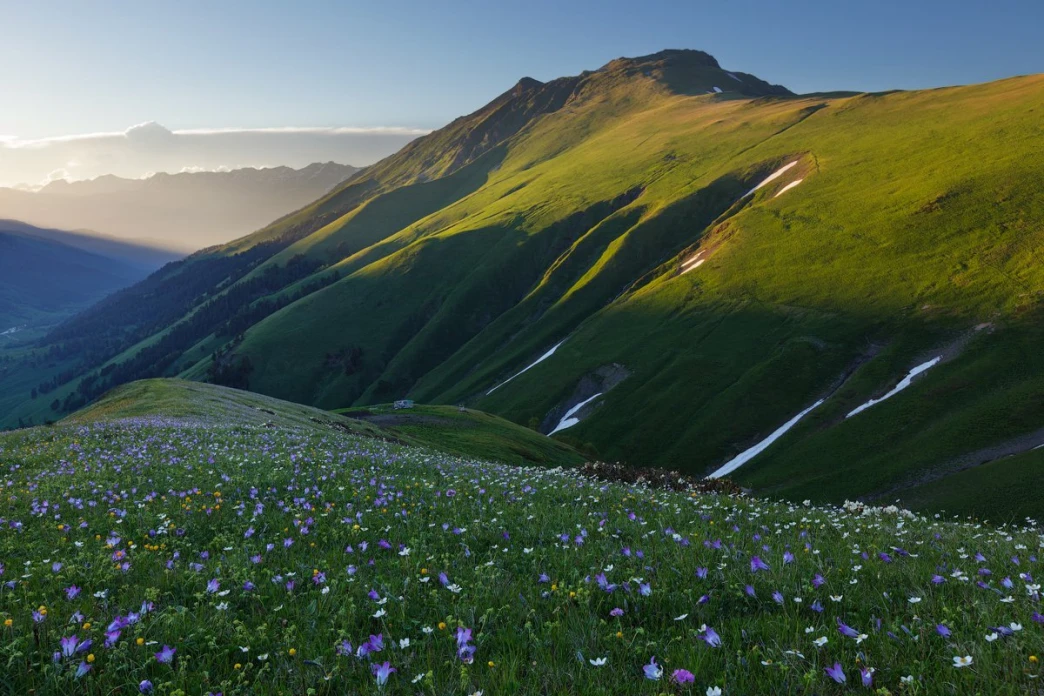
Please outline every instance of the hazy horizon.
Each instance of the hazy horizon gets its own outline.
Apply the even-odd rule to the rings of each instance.
[[[32,139],[6,137],[0,144],[0,187],[38,187],[55,180],[79,181],[110,175],[137,180],[162,172],[228,171],[245,168],[270,168],[285,166],[299,169],[313,163],[330,161],[357,167],[366,166],[395,152],[412,139],[428,132],[422,129],[394,128],[381,129],[296,127],[249,129],[238,128],[171,130],[155,122],[145,122],[118,132],[101,132]]]

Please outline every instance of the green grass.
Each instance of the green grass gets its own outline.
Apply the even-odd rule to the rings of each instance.
[[[990,462],[974,468],[955,473],[940,480],[909,488],[903,491],[901,497],[904,503],[913,507],[928,510],[942,509],[961,512],[985,520],[997,522],[1008,520],[1041,519],[1041,505],[1037,482],[1044,476],[1044,450],[1036,450]]]
[[[312,419],[313,409],[218,387],[154,380],[129,385],[60,424],[0,434],[4,475],[0,480],[0,691],[13,694],[132,694],[151,686],[155,694],[248,696],[367,694],[703,694],[713,686],[728,694],[839,694],[862,690],[860,668],[871,668],[877,694],[1030,694],[1040,685],[1044,623],[1038,598],[1044,540],[1039,529],[942,521],[892,510],[855,511],[735,497],[666,492],[588,480],[569,470],[510,466],[410,447],[356,433]],[[379,634],[384,647],[368,656],[354,652]],[[373,669],[384,663],[397,670],[379,687]],[[642,671],[653,659],[664,671],[653,681]],[[836,664],[848,682],[840,686],[824,671]],[[693,684],[676,684],[678,669],[696,676]],[[156,659],[166,645],[175,650],[167,663]],[[954,658],[970,658],[971,666],[956,668]],[[1012,635],[989,640],[1003,625]]]
[[[356,407],[334,411],[354,419],[362,420],[406,441],[427,446],[446,453],[521,465],[575,466],[584,462],[585,458],[567,445],[501,418],[471,409],[461,410],[456,406],[417,405],[408,409],[395,410],[389,405],[362,408]]]

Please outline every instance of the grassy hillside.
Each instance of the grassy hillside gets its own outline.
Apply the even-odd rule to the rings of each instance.
[[[410,396],[424,403],[465,404],[546,433],[566,424],[553,438],[599,458],[710,474],[815,404],[819,405],[732,476],[757,491],[819,501],[910,499],[910,505],[982,511],[956,492],[980,468],[1007,456],[1028,457],[1019,474],[1035,482],[1042,472],[1031,453],[1044,422],[1044,366],[1038,352],[1044,290],[1044,205],[1031,182],[1044,179],[1044,76],[1028,76],[979,85],[912,92],[796,95],[743,73],[729,73],[704,53],[667,51],[546,83],[525,79],[486,106],[407,146],[305,208],[240,241],[198,256],[41,344],[41,352],[90,336],[93,362],[44,361],[39,370],[75,363],[55,392],[69,409],[125,379],[162,375],[214,381],[325,408],[356,408]],[[894,389],[912,367],[941,358],[898,394],[848,419],[846,413]],[[993,477],[991,500],[1016,499],[1019,475]],[[159,315],[125,321],[148,298],[163,298]],[[1030,500],[993,513],[1008,517],[1044,511]],[[41,414],[24,397],[6,419]],[[518,374],[556,346],[553,356]]]
[[[415,446],[428,447],[449,454],[522,465],[574,466],[585,462],[584,457],[565,444],[492,415],[469,409],[461,411],[458,407],[417,405],[410,409],[394,410],[391,405],[348,409],[333,413],[245,391],[184,380],[151,379],[134,382],[117,388],[97,401],[62,420],[64,425],[87,424],[94,422],[157,417],[204,422],[223,420],[243,426],[298,428],[325,427]]]
[[[180,380],[152,379],[134,382],[115,389],[97,401],[62,420],[63,426],[127,419],[169,418],[187,421],[211,422],[223,419],[241,426],[282,427],[332,427],[370,436],[381,436],[381,430],[354,419],[344,418],[318,409],[291,403],[257,394],[218,386]]]
[[[1040,685],[1044,625],[1040,593],[1044,539],[1039,528],[942,521],[893,508],[821,507],[604,483],[559,468],[515,467],[414,448],[341,427],[348,419],[220,387],[151,380],[126,387],[56,425],[0,434],[0,519],[0,692],[15,694],[224,694],[231,696],[368,693],[499,694],[840,694],[860,690],[894,694],[1026,694]]]
[[[132,284],[147,275],[147,270],[124,259],[86,250],[71,240],[63,240],[61,234],[53,230],[42,230],[20,223],[0,220],[0,332],[4,332],[57,323],[119,289]]]
[[[565,444],[533,431],[487,413],[450,406],[416,405],[412,408],[396,410],[390,404],[371,407],[343,409],[336,412],[353,419],[367,423],[409,442],[427,446],[446,453],[522,465],[539,464],[554,466],[574,466],[586,461],[583,456]]]

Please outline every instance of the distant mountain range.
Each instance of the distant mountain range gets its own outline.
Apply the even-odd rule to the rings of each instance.
[[[155,246],[188,252],[229,241],[250,233],[323,195],[359,171],[355,167],[328,162],[312,164],[301,169],[282,167],[260,169],[246,168],[223,172],[160,173],[144,179],[126,179],[114,176],[104,176],[85,181],[55,181],[34,192],[19,188],[0,188],[0,217],[21,220],[38,226],[91,231],[117,238],[147,240]]]
[[[23,329],[59,322],[117,290],[142,279],[167,262],[180,258],[181,254],[139,243],[58,230],[38,228],[21,222],[0,219],[0,333],[11,337]]]
[[[408,397],[427,404],[465,404],[528,426],[605,461],[672,468],[696,475],[724,473],[758,493],[836,503],[857,497],[1008,519],[1044,514],[1044,440],[1044,153],[1044,76],[1017,77],[987,84],[907,92],[797,95],[748,74],[725,69],[706,52],[674,50],[613,61],[597,70],[544,82],[525,78],[494,100],[367,168],[308,205],[248,236],[175,262],[56,327],[0,379],[0,415],[8,424],[57,418],[123,382],[161,375],[209,381],[326,408],[370,405]],[[32,384],[46,398],[29,399]]]

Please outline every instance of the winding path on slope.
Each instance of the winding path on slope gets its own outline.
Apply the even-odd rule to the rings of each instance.
[[[898,484],[865,496],[866,501],[873,501],[899,494],[906,490],[937,481],[973,468],[987,464],[1011,456],[1024,453],[1044,446],[1044,427],[1035,431],[1012,438],[1003,442],[958,456],[944,463],[922,471],[919,476],[908,478]]]

